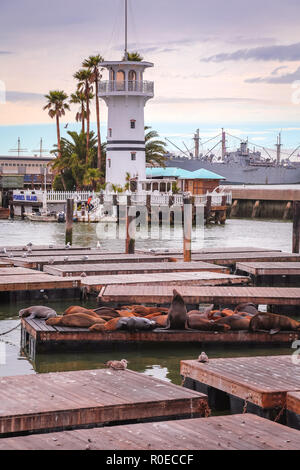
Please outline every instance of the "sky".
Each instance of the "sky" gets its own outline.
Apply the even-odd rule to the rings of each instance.
[[[226,0],[211,0],[207,2],[200,0],[129,0],[129,50],[141,52],[145,60],[155,63],[153,69],[148,69],[144,78],[155,82],[155,98],[148,102],[145,111],[145,122],[182,149],[184,143],[191,149],[193,134],[198,127],[203,141],[218,134],[222,126],[232,135],[242,138],[248,137],[254,144],[274,149],[277,133],[282,130],[283,145],[288,150],[300,145],[300,33],[299,27],[300,0]],[[20,136],[22,146],[29,154],[39,146],[39,140],[43,138],[45,148],[51,149],[55,143],[55,124],[42,108],[45,103],[44,95],[54,89],[64,90],[69,94],[74,92],[76,85],[73,75],[89,55],[99,53],[107,60],[118,60],[122,58],[124,46],[124,0],[89,0],[85,7],[77,0],[0,0],[0,154],[6,154],[15,147]],[[70,129],[80,129],[75,122],[76,105],[62,121],[62,136]],[[106,137],[107,108],[101,101],[101,128],[104,141]],[[228,146],[234,146],[238,141],[228,137]]]

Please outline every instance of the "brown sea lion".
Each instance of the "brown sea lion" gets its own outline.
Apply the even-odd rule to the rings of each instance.
[[[167,323],[167,315],[162,315],[155,317],[154,320],[156,323],[158,327],[165,327]]]
[[[250,331],[256,332],[257,331],[268,331],[272,334],[276,334],[280,331],[291,331],[300,330],[300,322],[292,319],[286,316],[276,314],[268,313],[259,313],[252,317],[249,326]]]
[[[35,319],[33,318],[48,320],[46,319],[58,317],[56,311],[51,308],[43,306],[33,306],[28,308],[20,310],[19,313],[19,317],[24,318],[31,319]]]
[[[219,310],[213,310],[209,313],[208,318],[209,319],[214,319],[223,318],[222,315],[221,311]]]
[[[72,306],[65,310],[65,311],[63,315],[69,315],[81,313],[86,314],[92,316],[96,318],[99,318],[99,315],[92,310],[91,309],[87,309],[83,307],[79,306]]]
[[[230,326],[230,329],[236,331],[248,330],[249,328],[250,322],[250,318],[245,317],[240,315],[234,314],[235,315],[225,317],[215,320],[215,323],[219,325],[226,325]]]
[[[154,319],[159,316],[164,316],[167,320],[167,316],[166,314],[164,315],[161,314],[161,312],[158,312],[151,314],[144,317],[145,318],[150,319]]]
[[[256,306],[252,303],[242,303],[236,306],[234,313],[235,312],[236,313],[244,312],[249,314],[253,316],[259,313]]]
[[[77,313],[79,314],[74,314],[53,318],[48,319],[46,322],[47,325],[55,326],[78,327],[84,328],[88,328],[96,323],[105,324],[105,320],[101,319],[100,317],[96,318],[92,316],[82,313]]]
[[[116,331],[116,327],[120,319],[120,317],[118,317],[110,320],[104,324],[99,323],[95,323],[89,327],[89,330],[93,332],[101,331],[102,332],[104,331],[109,332]]]
[[[137,313],[144,316],[150,315],[150,314],[158,312],[164,313],[168,313],[168,309],[160,307],[146,307],[142,305],[134,305],[130,306],[127,306],[123,307],[123,308],[135,313]]]
[[[230,309],[223,309],[221,312],[222,317],[226,317],[231,316],[234,314],[234,311]]]
[[[99,307],[101,308],[94,309],[94,312],[98,314],[99,316],[106,315],[104,316],[109,316],[113,318],[119,317],[120,316],[118,311],[115,309],[107,307]]]
[[[190,315],[188,318],[188,325],[190,329],[198,330],[203,331],[226,331],[230,329],[229,325],[223,324],[219,324],[216,322],[203,318],[198,315]]]
[[[209,313],[211,312],[201,312],[197,310],[192,310],[187,313],[188,317],[192,315],[198,315],[199,318],[209,319]]]
[[[180,294],[175,288],[173,291],[173,297],[171,305],[168,312],[167,323],[165,329],[180,330],[184,329],[188,329],[188,318],[186,306],[183,298]]]

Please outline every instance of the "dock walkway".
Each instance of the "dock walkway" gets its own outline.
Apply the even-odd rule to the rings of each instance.
[[[207,401],[207,396],[130,370],[120,371],[109,369],[99,369],[91,371],[81,371],[10,377],[1,377],[0,382],[1,407],[0,412],[0,436],[29,432],[63,430],[80,428],[86,426],[95,426],[149,419],[150,420],[171,418],[203,416]]]

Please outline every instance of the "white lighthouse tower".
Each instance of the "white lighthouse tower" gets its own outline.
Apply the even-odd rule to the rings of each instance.
[[[101,65],[109,71],[109,79],[106,81],[101,81],[99,88],[99,97],[105,101],[108,107],[107,155],[106,160],[106,182],[119,185],[125,185],[127,173],[132,178],[138,178],[138,180],[146,180],[145,145],[144,118],[144,109],[146,102],[154,96],[154,83],[149,81],[144,81],[144,71],[149,67],[153,67],[153,63],[145,62],[129,61],[127,47],[127,0],[125,0],[125,52],[123,60],[104,62]]]

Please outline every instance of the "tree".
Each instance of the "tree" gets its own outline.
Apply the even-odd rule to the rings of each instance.
[[[92,73],[90,69],[81,69],[74,74],[74,78],[78,81],[77,90],[85,95],[86,103],[86,112],[87,128],[86,137],[87,141],[86,148],[86,163],[88,162],[89,156],[89,152],[90,130],[90,97],[93,90],[92,86],[90,85],[91,75]]]
[[[82,66],[92,71],[90,78],[90,83],[95,83],[95,89],[96,107],[97,129],[98,146],[97,163],[97,168],[101,170],[101,140],[100,123],[100,119],[99,94],[99,83],[102,77],[101,72],[104,69],[100,69],[100,65],[104,60],[100,54],[96,56],[91,56],[83,62]]]
[[[63,177],[68,176],[68,190],[72,190],[73,188],[80,189],[86,184],[84,180],[88,170],[93,168],[93,163],[97,158],[97,139],[92,131],[90,134],[90,145],[88,162],[86,162],[86,147],[87,143],[86,134],[81,132],[79,135],[77,132],[69,131],[68,135],[71,139],[63,138],[61,140],[61,152],[60,157],[57,157],[54,161],[53,166]],[[51,153],[57,154],[57,148],[51,151]],[[70,174],[72,178],[69,178]]]
[[[56,90],[52,90],[54,91],[50,91],[48,95],[45,95],[45,97],[48,101],[47,105],[42,109],[49,110],[48,113],[52,119],[56,116],[57,138],[57,142],[58,152],[60,155],[60,125],[59,121],[61,117],[65,115],[65,111],[70,109],[69,105],[70,104],[66,103],[68,96],[64,91]]]
[[[143,61],[143,57],[136,51],[134,52],[128,53],[127,56],[127,60],[130,61],[134,61],[139,62]]]
[[[85,130],[85,121],[87,117],[86,106],[86,98],[84,93],[80,92],[77,90],[75,93],[71,94],[70,104],[80,104],[80,111],[77,112],[75,118],[77,122],[81,122],[82,124],[82,131],[84,134]],[[90,95],[90,99],[94,98],[93,97],[92,92]]]
[[[83,182],[85,186],[91,186],[94,192],[97,188],[97,185],[99,182],[102,175],[102,174],[98,168],[88,168],[85,173],[84,177]]]
[[[160,140],[156,140],[159,138],[159,134],[153,130],[152,131],[150,126],[146,126],[145,129],[146,133],[145,134],[146,161],[146,162],[152,166],[158,165],[164,167],[165,167],[166,156],[165,156],[167,152],[165,146],[166,148],[166,143]]]

